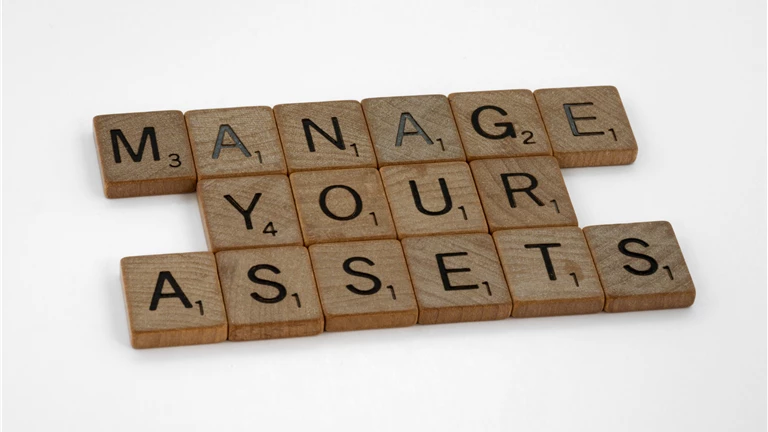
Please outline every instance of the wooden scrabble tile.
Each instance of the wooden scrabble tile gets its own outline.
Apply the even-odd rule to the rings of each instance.
[[[378,170],[371,168],[317,171],[294,173],[290,177],[305,244],[309,245],[321,242],[332,242],[356,240],[396,238],[396,233]]]
[[[637,145],[618,91],[612,86],[542,89],[534,92],[550,140],[554,155],[562,167],[575,167],[630,164],[635,161],[637,154]]]
[[[230,249],[285,245],[303,245],[301,232],[288,176],[283,175],[267,175],[260,176],[201,180],[198,184],[197,195],[209,249],[214,252]]]
[[[487,234],[459,234],[442,236],[412,237],[401,240],[419,308],[419,324],[427,324],[504,319],[510,317],[512,302],[491,236]]]
[[[277,128],[271,108],[262,106],[188,111],[185,116],[196,167],[198,179],[244,176],[262,174],[286,174],[286,166]]]
[[[584,233],[594,260],[605,294],[605,312],[613,312],[690,307],[695,299],[695,288],[672,227],[667,221],[592,226],[584,228]]]
[[[121,273],[132,344],[133,348],[145,348],[200,344],[221,342],[227,338],[227,320],[213,253],[182,253],[163,255],[126,257],[121,260]]]
[[[400,242],[396,240],[376,240],[369,241],[322,244],[312,245],[309,249],[325,317],[327,331],[340,331],[413,326],[418,320],[418,309]]]
[[[364,115],[359,101],[335,101],[329,102],[291,104],[278,105],[273,108],[289,172],[341,168],[376,167],[376,161]]]
[[[590,252],[581,230],[577,227],[557,227],[553,228],[521,229],[497,231],[493,235],[513,301],[512,317],[528,317],[596,313],[603,309],[604,295]]]
[[[266,248],[218,252],[216,256],[229,325],[228,340],[238,341],[282,338],[315,335],[323,332],[324,320],[307,249],[302,246],[283,246]]]
[[[490,230],[495,231],[502,229],[562,226],[578,226],[577,219],[557,161],[551,156],[538,156],[534,157],[474,160],[470,164],[479,195],[483,206]]]
[[[530,90],[503,90],[499,91],[490,91],[455,93],[448,95],[458,129],[468,160],[488,158],[552,155],[550,143],[533,94]]]
[[[448,100],[444,95],[425,95],[421,96],[389,97],[364,99],[362,105],[375,150],[379,166],[399,164],[447,161],[465,161],[465,156]]]
[[[382,167],[380,171],[395,222],[399,238],[442,233],[457,233],[488,232],[485,218],[469,167],[464,161],[426,164]]]
[[[105,115],[96,116],[93,120],[95,140],[98,154],[105,196],[109,198],[117,198],[194,192],[196,184],[196,173],[183,115],[180,111],[160,111],[154,112]]]

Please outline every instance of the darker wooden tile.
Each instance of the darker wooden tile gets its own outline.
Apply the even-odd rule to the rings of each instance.
[[[93,117],[94,133],[99,159],[105,196],[115,198],[195,192],[196,173],[183,115],[180,111],[159,111],[155,112],[103,115]]]

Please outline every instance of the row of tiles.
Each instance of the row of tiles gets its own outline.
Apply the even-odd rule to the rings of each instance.
[[[402,238],[416,236],[458,233],[486,233],[504,229],[563,226],[578,226],[578,221],[558,163],[552,156],[476,160],[471,162],[450,162],[389,166],[380,169],[366,168],[301,172],[286,175],[271,175],[201,180],[196,187],[208,244],[210,251],[284,245],[308,245],[342,241]]]
[[[323,332],[399,327],[403,326],[528,317],[689,307],[695,299],[695,288],[673,230],[667,221],[628,224],[574,227],[504,230],[492,234],[465,234],[322,244],[310,246],[286,246],[217,252],[128,257],[121,260],[121,272],[133,347],[144,348],[220,342],[227,339],[240,341],[314,335]]]
[[[618,91],[612,86],[572,88],[473,92],[453,94],[375,98],[358,101],[340,101],[278,105],[274,107],[250,107],[188,111],[166,111],[95,116],[94,128],[105,194],[109,198],[191,192],[195,190],[197,180],[263,174],[281,174],[312,170],[372,167],[421,163],[544,155],[554,155],[561,167],[629,164],[636,159],[637,146]]]

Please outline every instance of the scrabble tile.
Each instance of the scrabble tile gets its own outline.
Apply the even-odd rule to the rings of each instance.
[[[493,235],[500,259],[513,300],[512,317],[527,317],[597,313],[603,309],[604,295],[590,252],[581,230],[577,227],[558,227],[554,228],[521,229],[497,231]]]
[[[277,105],[273,108],[289,172],[341,168],[376,167],[376,161],[364,116],[359,101],[335,101],[326,102]]]
[[[672,227],[667,221],[592,226],[584,228],[584,233],[594,260],[606,298],[604,311],[609,312],[617,312],[688,307],[693,304],[695,297],[695,288]]]
[[[487,225],[469,167],[465,162],[448,162],[442,163],[384,167],[380,169],[399,238],[442,233],[466,233],[479,232],[488,233]]]
[[[512,302],[491,236],[487,234],[461,234],[455,235],[420,237],[411,237],[401,240],[419,308],[419,324],[427,324],[504,319],[511,315]]]
[[[286,174],[286,166],[277,128],[271,108],[262,106],[188,111],[185,116],[196,167],[198,179],[202,179],[267,174]]]
[[[549,156],[475,160],[470,165],[491,232],[502,229],[562,226],[577,226],[578,222],[561,172],[555,159]]]
[[[121,260],[121,276],[129,323],[131,343],[134,348],[145,348],[200,344],[221,342],[227,338],[227,320],[213,253],[182,253],[163,255],[126,257]]]
[[[635,161],[637,154],[637,145],[620,97],[617,88],[610,86],[569,88],[541,89],[534,92],[555,156],[562,167],[575,167],[630,164]]]
[[[229,326],[228,340],[238,341],[283,338],[316,335],[322,332],[324,324],[323,314],[316,287],[308,252],[303,246],[284,246],[266,248],[218,252],[216,257]]]
[[[396,238],[396,233],[378,170],[371,168],[334,170],[294,173],[290,177],[305,244],[309,245],[321,242],[332,242],[356,240]]]
[[[303,245],[302,237],[289,180],[286,175],[267,175],[260,176],[201,180],[198,184],[198,201],[205,230],[206,238],[210,251],[217,252],[222,250],[283,245]]]
[[[364,99],[362,103],[379,166],[402,164],[447,161],[465,161],[465,156],[448,100],[444,95],[425,95],[421,96],[389,97]]]
[[[326,322],[326,331],[340,331],[413,326],[418,320],[418,309],[401,246],[397,240],[376,240],[369,241],[321,244],[313,245],[309,248]]]
[[[550,143],[533,94],[530,90],[503,90],[499,91],[491,91],[452,93],[449,98],[457,126],[468,160],[488,158],[552,155]]]
[[[180,111],[160,111],[154,112],[105,115],[96,116],[93,120],[95,140],[98,154],[105,196],[109,198],[117,198],[194,192],[196,184],[196,172],[183,115]]]

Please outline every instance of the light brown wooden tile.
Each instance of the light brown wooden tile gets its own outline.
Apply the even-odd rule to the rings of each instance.
[[[468,161],[486,158],[552,155],[551,146],[534,97],[530,90],[501,90],[499,91],[490,91],[455,93],[448,96]]]
[[[464,161],[413,165],[389,166],[380,169],[381,174],[394,219],[399,238],[444,233],[465,233],[480,232],[487,233],[488,229],[480,202],[469,167]]]
[[[294,173],[290,177],[304,240],[306,245],[322,242],[332,242],[356,240],[396,238],[396,233],[378,170],[371,168],[317,171]]]
[[[286,246],[244,250],[218,252],[216,256],[229,325],[228,340],[239,341],[281,338],[316,335],[322,332],[324,324],[323,314],[316,287],[308,252],[303,246]]]
[[[95,116],[93,120],[95,141],[98,153],[105,196],[109,198],[118,198],[195,192],[196,174],[182,111],[159,111],[153,112],[120,114]]]
[[[454,235],[405,238],[402,243],[419,308],[419,324],[427,324],[504,319],[510,316],[512,303],[491,235],[485,234],[459,234]]]
[[[522,229],[497,231],[493,235],[513,301],[512,317],[527,317],[597,313],[603,309],[604,295],[590,252],[581,229],[577,227],[558,227],[554,228]]]
[[[276,105],[274,112],[289,172],[343,168],[376,167],[376,161],[368,130],[360,103],[356,101],[334,101],[324,102]]]
[[[584,228],[584,233],[594,260],[606,296],[605,311],[614,312],[688,307],[692,305],[696,295],[694,285],[672,227],[667,221],[592,226]]]
[[[371,241],[319,244],[310,247],[310,253],[326,322],[326,331],[340,331],[413,326],[418,320],[418,309],[400,242],[396,240],[376,240]]]
[[[145,348],[200,344],[221,342],[227,338],[227,320],[213,253],[183,253],[163,255],[126,257],[121,260],[121,275],[131,337],[131,343],[134,348]]]
[[[479,195],[483,206],[490,230],[495,231],[502,229],[559,226],[577,226],[578,222],[561,172],[555,159],[548,156],[475,160],[470,163]]]
[[[575,167],[630,164],[636,160],[638,148],[622,102],[617,89],[612,86],[542,89],[534,92],[555,156],[562,167]]]
[[[362,103],[379,166],[401,164],[446,161],[465,161],[465,156],[448,100],[444,95],[424,95],[420,96],[388,97],[364,99]]]
[[[303,245],[302,237],[289,180],[286,175],[267,175],[263,176],[213,179],[199,181],[197,195],[209,250],[216,252],[223,250],[282,245]]]
[[[230,177],[264,174],[286,174],[286,166],[277,128],[271,108],[262,106],[233,108],[196,110],[186,112],[185,117],[196,166],[198,179]]]

